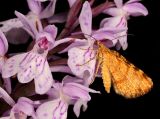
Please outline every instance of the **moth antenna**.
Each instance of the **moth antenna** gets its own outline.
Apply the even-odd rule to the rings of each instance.
[[[89,60],[82,64],[78,64],[75,66],[82,66],[87,64],[91,61],[97,57],[97,52],[96,55]]]

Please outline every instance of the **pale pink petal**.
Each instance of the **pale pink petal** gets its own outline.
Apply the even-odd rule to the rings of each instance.
[[[6,91],[0,87],[0,98],[1,98],[5,101],[11,106],[13,106],[15,104],[14,100],[10,97]]]
[[[72,7],[72,5],[77,1],[75,0],[68,0],[69,6]]]
[[[52,38],[55,39],[57,35],[57,33],[58,31],[56,26],[54,25],[48,25],[48,26],[44,28],[44,31],[50,34],[51,34]]]
[[[32,23],[32,21],[28,20],[24,15],[17,11],[15,11],[15,15],[17,16],[24,26],[23,28],[24,28],[34,39],[38,31],[36,29],[35,24]]]
[[[83,110],[84,112],[87,108],[87,101],[84,101],[80,99],[77,101],[76,102],[74,105],[74,106],[73,110],[76,116],[79,117],[80,113],[81,106],[83,106]]]
[[[34,113],[34,108],[33,103],[30,99],[23,97],[22,97],[18,99],[18,101],[14,106],[11,111],[15,112],[13,113],[18,113],[22,112],[27,115],[30,116]]]
[[[4,34],[0,31],[0,56],[4,56],[5,54],[8,50],[8,42]]]
[[[110,39],[110,40],[114,39],[114,34],[104,30],[98,30],[100,31],[96,31],[92,36],[97,40],[99,40]]]
[[[44,65],[43,69],[39,75],[36,75],[34,82],[35,80],[35,89],[36,93],[40,94],[44,94],[45,93],[50,89],[53,84],[54,80],[53,80],[50,68],[47,61],[46,61]]]
[[[114,0],[115,3],[118,8],[121,8],[123,5],[123,0]]]
[[[143,15],[144,16],[148,15],[148,11],[145,7],[145,6],[140,3],[132,3],[130,4],[125,4],[123,7],[124,10],[130,14],[128,15],[135,16],[139,16]]]
[[[79,21],[81,29],[84,34],[91,35],[92,31],[92,14],[91,7],[88,1],[84,1],[86,2],[84,3],[79,17]]]
[[[6,60],[6,61],[2,69],[2,77],[4,78],[8,78],[16,74],[19,70],[19,66],[20,62],[24,59],[27,54],[28,53],[24,53],[22,54],[16,55]]]
[[[35,0],[27,0],[28,5],[30,10],[34,13],[38,15],[41,11],[42,9],[41,3]]]
[[[88,78],[88,83],[90,83],[93,77],[95,68],[96,59],[95,55],[95,51],[94,49],[89,47],[90,46],[80,46],[82,47],[77,47],[71,48],[68,52],[68,56],[69,56],[68,60],[68,64],[72,72],[77,76],[81,78],[82,78],[86,77],[83,75],[86,74]],[[87,73],[84,72],[87,71]]]
[[[13,28],[21,28],[23,25],[19,19],[17,18],[12,18],[14,19],[10,19],[5,21],[0,22],[1,27],[0,28],[1,31],[5,33],[9,31]]]
[[[41,119],[67,119],[67,116],[68,104],[59,99],[57,99],[55,100],[46,102],[39,106],[36,112],[38,118]]]
[[[121,11],[123,11],[119,8],[109,8],[105,10],[104,9],[103,13],[113,16],[120,16],[121,15]]]
[[[54,0],[50,1],[50,2],[47,7],[43,10],[42,11],[39,15],[40,18],[47,18],[51,17],[54,13],[55,11],[55,7],[57,0]]]
[[[68,83],[66,83],[64,87],[66,86],[67,87],[71,87],[76,90],[77,90],[77,92],[81,90],[82,92],[82,90],[87,92],[94,93],[100,93],[100,91],[96,91],[96,90],[90,88],[80,84],[72,82]],[[70,93],[72,95],[80,95],[78,94],[74,93],[76,94],[72,93],[74,94]],[[82,97],[80,96],[80,98],[84,98]],[[67,92],[66,90],[65,92]]]
[[[34,62],[33,61],[28,64],[25,64],[27,65],[22,67],[21,65],[20,67],[20,71],[19,69],[17,77],[20,83],[27,83],[31,81],[31,79],[32,81],[35,76],[35,73],[34,72],[36,69]]]
[[[19,66],[18,77],[17,75],[19,82],[23,83],[27,83],[31,81],[35,77],[37,73],[41,72],[43,69],[44,68],[39,66],[44,64],[43,63],[45,60],[43,57],[35,53],[29,52],[31,53],[27,53],[25,57],[20,61]]]

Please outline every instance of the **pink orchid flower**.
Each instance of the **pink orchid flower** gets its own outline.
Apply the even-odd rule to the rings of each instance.
[[[95,71],[96,59],[96,49],[94,43],[97,40],[110,39],[110,40],[114,39],[114,33],[120,32],[118,31],[121,29],[109,28],[102,28],[96,31],[92,31],[92,13],[90,5],[88,1],[86,1],[83,5],[79,18],[79,21],[82,32],[84,35],[86,39],[76,39],[74,43],[72,44],[62,52],[67,51],[68,51],[68,57],[69,55],[68,61],[68,65],[73,73],[74,74],[80,78],[86,79],[85,80],[87,85],[89,85],[91,83],[94,76]],[[71,39],[73,38],[68,38],[65,40]]]
[[[141,0],[130,0],[123,5],[123,0],[114,0],[114,1],[116,5],[116,7],[106,9],[104,12],[105,13],[110,15],[114,17],[109,18],[105,18],[104,21],[103,19],[100,26],[103,27],[115,27],[117,28],[122,27],[126,28],[126,30],[117,34],[116,35],[117,38],[112,46],[114,46],[116,44],[117,49],[120,49],[122,47],[123,50],[127,49],[128,45],[127,40],[127,21],[129,18],[129,16],[139,16],[141,15],[146,16],[148,13],[147,9],[140,3],[138,2]]]
[[[55,39],[57,33],[57,29],[54,25],[50,25],[46,26],[43,30],[40,20],[38,23],[38,25],[37,27],[28,20],[25,16],[18,12],[15,12],[15,13],[19,19],[20,19],[24,26],[24,29],[35,39],[36,39],[35,44],[32,50],[26,53],[19,54],[12,57],[7,60],[3,68],[2,75],[3,78],[7,78],[17,74],[17,77],[20,83],[27,83],[33,80],[34,78],[35,85],[35,89],[36,93],[41,94],[43,94],[47,92],[51,87],[54,81],[52,77],[52,76],[48,62],[46,57],[48,53],[48,51],[54,47]]]
[[[63,79],[62,83],[54,83],[53,86],[55,88],[51,88],[51,89],[48,93],[49,97],[49,101],[45,102],[39,106],[37,110],[36,111],[37,118],[40,119],[46,118],[49,119],[65,119],[67,118],[67,114],[68,106],[70,105],[74,105],[74,109],[73,107],[74,112],[76,115],[78,117],[80,113],[80,109],[82,105],[83,107],[84,112],[87,108],[87,102],[91,100],[91,98],[89,94],[89,92],[94,93],[101,93],[98,91],[96,91],[87,87],[86,87],[81,84],[83,80],[82,79],[78,79],[75,77],[67,76]]]

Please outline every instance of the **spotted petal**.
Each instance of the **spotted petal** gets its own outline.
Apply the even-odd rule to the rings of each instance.
[[[88,1],[84,1],[86,2],[84,3],[79,17],[79,21],[81,29],[84,34],[91,35],[92,31],[92,13],[90,5]]]
[[[28,53],[26,53],[22,54],[16,55],[6,60],[6,61],[2,69],[2,77],[4,78],[8,78],[16,74],[19,70],[19,63],[24,59],[27,54]]]
[[[38,118],[41,119],[66,119],[67,117],[68,104],[59,99],[57,99],[55,100],[46,102],[39,106],[36,112]]]
[[[39,75],[36,75],[34,82],[35,80],[35,91],[39,94],[43,94],[47,92],[51,87],[53,83],[54,80],[53,80],[50,68],[47,61],[45,61],[44,65],[43,63],[44,67],[43,65],[43,69],[40,74],[39,72]]]
[[[96,60],[95,56],[95,52],[92,47],[91,49],[89,46],[80,46],[82,47],[77,47],[71,48],[68,52],[68,56],[69,56],[68,60],[68,64],[71,69],[72,72],[77,76],[81,78],[82,78],[86,77],[88,81],[88,83],[90,83],[92,78],[93,78],[95,67]]]

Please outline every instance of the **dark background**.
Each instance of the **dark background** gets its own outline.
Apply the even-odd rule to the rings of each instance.
[[[147,8],[150,14],[146,17],[136,17],[130,19],[128,24],[129,28],[129,34],[133,34],[132,36],[128,36],[128,42],[129,46],[126,51],[119,51],[124,56],[131,62],[142,70],[153,79],[154,85],[153,89],[147,94],[141,97],[134,99],[128,100],[118,95],[112,90],[110,94],[105,93],[101,79],[97,79],[91,87],[102,92],[102,95],[96,94],[91,94],[92,100],[88,104],[88,108],[86,112],[81,112],[79,119],[87,119],[91,118],[100,119],[108,119],[116,117],[123,118],[138,118],[143,117],[143,118],[151,116],[153,118],[160,117],[160,48],[160,20],[160,3],[158,3],[158,0],[143,0],[142,2]],[[17,10],[25,14],[29,11],[25,0],[1,0],[0,5],[0,21],[15,17],[14,10]],[[68,119],[76,119],[75,115],[73,115],[72,107],[69,108]],[[64,8],[59,4],[58,10],[62,11],[67,7]],[[67,0],[58,0],[59,2],[63,2]],[[14,48],[9,48],[14,50]]]

